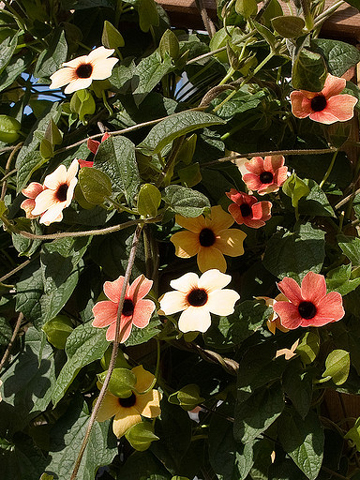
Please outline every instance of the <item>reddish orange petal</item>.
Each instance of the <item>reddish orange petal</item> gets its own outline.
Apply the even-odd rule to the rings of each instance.
[[[118,305],[110,301],[101,301],[96,304],[93,308],[94,320],[92,324],[95,327],[103,327],[107,326],[116,321]]]
[[[290,302],[295,303],[293,304],[297,305],[304,300],[302,296],[300,287],[295,280],[289,277],[285,277],[282,281],[280,281],[277,285],[280,291],[288,298]]]
[[[303,320],[298,311],[298,307],[293,304],[288,302],[284,302],[280,301],[281,302],[276,302],[273,308],[280,318],[281,324],[284,327],[290,330],[298,328],[301,324]]]
[[[241,213],[241,211],[239,207],[240,206],[235,203],[229,205],[228,210],[234,219],[236,223],[241,224],[245,223],[244,222],[244,219]]]
[[[328,99],[327,104],[326,110],[331,113],[340,121],[346,121],[351,119],[354,115],[354,108],[357,102],[357,100],[354,96],[345,94],[343,95],[334,96]]]
[[[267,201],[256,202],[252,207],[252,219],[255,220],[261,220],[265,221],[271,218],[271,213],[272,203]]]
[[[304,118],[310,115],[312,111],[311,106],[311,100],[305,96],[302,91],[294,91],[290,94],[291,106],[293,115],[298,118]]]
[[[281,155],[276,155],[272,156],[269,156],[265,157],[264,164],[265,171],[270,171],[274,173],[280,168],[284,165],[285,160],[283,156]]]
[[[133,316],[133,324],[139,328],[143,328],[147,326],[150,320],[152,314],[155,309],[155,305],[153,301],[146,299],[145,300],[141,300],[136,303]]]
[[[341,78],[328,74],[322,91],[321,93],[328,99],[333,96],[339,94],[343,91],[346,86],[346,80],[343,78]]]
[[[324,276],[310,271],[305,276],[302,281],[301,286],[301,290],[302,296],[305,301],[309,301],[313,303],[316,307],[322,299],[326,296],[326,284]]]
[[[311,324],[317,326],[321,326],[331,322],[335,322],[341,319],[346,314],[343,308],[342,297],[339,292],[330,292],[322,299],[320,303],[317,307],[317,313]]]
[[[263,171],[264,173],[264,161],[262,157],[253,157],[245,166],[248,171],[253,174],[259,176]]]
[[[259,176],[255,174],[251,173],[247,174],[246,173],[243,177],[243,180],[248,188],[251,190],[257,191],[258,190],[263,186],[263,183],[261,181]]]
[[[115,303],[119,303],[120,298],[123,285],[124,281],[124,277],[120,275],[117,280],[111,281],[106,281],[103,288],[105,294],[109,299],[110,300]]]
[[[139,275],[134,281],[129,288],[127,293],[130,299],[131,297],[135,303],[140,300],[148,294],[152,287],[153,283],[153,281],[148,279],[143,275]]]

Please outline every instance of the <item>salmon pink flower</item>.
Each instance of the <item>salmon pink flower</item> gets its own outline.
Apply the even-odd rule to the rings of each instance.
[[[207,270],[200,278],[194,273],[188,273],[177,279],[171,281],[170,285],[175,291],[165,293],[159,300],[161,312],[168,316],[180,311],[182,312],[179,319],[178,326],[179,330],[184,333],[195,331],[203,332],[207,331],[211,324],[211,313],[222,316],[227,316],[234,312],[234,305],[240,297],[236,291],[223,288],[231,282],[231,276],[222,273],[216,269]]]
[[[68,62],[63,63],[63,67],[50,76],[52,82],[49,88],[53,90],[68,84],[64,91],[65,94],[70,94],[78,90],[84,89],[90,86],[93,80],[104,80],[111,76],[112,70],[118,59],[113,57],[107,58],[114,53],[114,49],[107,49],[102,46],[93,50],[87,55],[80,56]]]
[[[126,398],[120,398],[114,395],[108,390],[100,407],[97,418],[100,423],[114,416],[112,429],[115,435],[120,438],[134,425],[142,422],[142,416],[149,418],[155,418],[161,414],[160,405],[161,395],[159,391],[155,389],[148,389],[154,384],[155,376],[146,370],[141,365],[130,370],[136,376],[136,383],[130,397]]]
[[[338,121],[346,121],[351,119],[354,114],[354,107],[358,101],[354,96],[347,94],[341,94],[346,85],[346,80],[332,75],[328,73],[323,89],[319,92],[312,92],[304,90],[297,91],[293,91],[290,96],[292,112],[295,117],[302,118],[308,117],[314,121],[325,124],[332,124]]]
[[[245,167],[248,173],[243,175],[243,181],[250,190],[257,191],[259,195],[263,195],[269,193],[278,191],[287,178],[288,168],[284,164],[285,160],[283,156],[276,155],[274,156],[266,156],[264,160],[262,157],[255,157],[245,164]]]
[[[53,173],[45,177],[43,186],[44,190],[35,197],[35,206],[31,213],[35,216],[41,215],[40,223],[48,225],[53,222],[58,222],[62,220],[63,216],[62,210],[69,206],[72,200],[77,180],[76,176],[78,169],[78,160],[75,159],[71,164],[68,171],[64,165],[60,165]]]
[[[153,282],[142,275],[136,278],[132,284],[127,286],[124,303],[122,309],[120,321],[119,342],[122,343],[126,341],[130,335],[133,323],[137,328],[142,328],[146,327],[155,308],[154,302],[144,298],[149,292],[152,287]],[[114,281],[106,281],[104,285],[104,292],[109,300],[98,302],[93,308],[94,320],[92,326],[101,328],[109,326],[106,335],[107,341],[113,341],[115,337],[116,323],[120,298],[125,277],[121,276]]]
[[[325,276],[318,274],[309,271],[303,279],[300,287],[294,279],[286,277],[278,283],[279,290],[286,296],[289,301],[277,301],[273,307],[274,311],[279,315],[282,325],[291,330],[300,327],[316,326],[319,327],[340,320],[345,314],[342,303],[342,296],[337,292],[333,292],[327,293],[326,287]]]
[[[188,258],[197,255],[197,262],[201,272],[214,268],[216,268],[224,273],[227,267],[224,254],[233,257],[243,255],[244,251],[243,244],[246,234],[238,229],[228,229],[234,222],[233,218],[218,205],[211,208],[211,212],[209,216],[205,216],[201,215],[195,218],[187,218],[180,215],[175,216],[176,223],[186,229],[186,231],[181,231],[174,234],[169,240],[175,245],[175,254],[181,258]]]
[[[39,215],[33,215],[32,211],[34,210],[35,206],[35,200],[38,195],[43,192],[44,188],[41,184],[36,182],[32,182],[26,188],[22,190],[22,194],[28,198],[22,202],[20,206],[25,212],[26,218],[33,219],[37,218]]]
[[[265,225],[265,222],[271,218],[271,213],[272,203],[267,201],[260,201],[254,196],[248,195],[243,192],[239,192],[235,189],[231,189],[230,192],[226,192],[227,197],[234,202],[228,208],[229,212],[238,224],[244,224],[252,228],[259,228]]]

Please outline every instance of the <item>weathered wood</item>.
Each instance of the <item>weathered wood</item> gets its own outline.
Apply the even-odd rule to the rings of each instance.
[[[337,38],[343,38],[348,41],[356,42],[360,42],[360,14],[357,9],[345,4],[340,7],[324,24],[322,30],[322,35]],[[175,26],[186,28],[203,28],[203,24],[198,10],[196,5],[195,0],[156,0],[168,13],[172,23]],[[216,20],[216,0],[202,0],[206,8],[210,18]],[[285,14],[290,14],[290,12],[288,4],[280,0]],[[335,3],[335,0],[326,0],[326,9]]]

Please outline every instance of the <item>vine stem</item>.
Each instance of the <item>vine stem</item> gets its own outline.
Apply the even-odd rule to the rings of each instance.
[[[1,201],[3,201],[4,200],[7,188],[7,182],[6,180],[8,173],[9,175],[11,163],[16,153],[21,147],[23,144],[23,142],[19,142],[11,152],[5,166],[4,176],[5,180],[3,179],[2,189],[1,196]]]
[[[1,283],[6,280],[13,275],[25,267],[30,263],[31,263],[32,259],[29,259],[27,260],[6,274],[4,276],[0,277],[0,283]]]
[[[11,349],[16,338],[22,321],[24,317],[25,316],[21,313],[20,313],[17,320],[12,336],[4,354],[1,360],[0,365],[0,371],[1,371],[9,355],[10,355]]]
[[[112,352],[106,377],[103,384],[91,414],[88,426],[77,458],[75,464],[70,480],[75,480],[81,463],[82,458],[89,440],[89,438],[99,410],[107,391],[111,376],[115,366],[119,347],[120,323],[121,316],[126,292],[135,259],[137,247],[139,242],[143,226],[143,225],[138,224],[135,231],[129,256],[127,267],[125,273],[124,280],[120,296],[117,314],[115,336],[113,344]]]
[[[322,188],[331,173],[337,157],[339,150],[336,150],[333,155],[333,157],[329,166],[324,176],[319,185],[320,188]]]
[[[24,237],[35,240],[52,240],[60,238],[71,237],[77,237],[103,235],[116,232],[129,227],[140,224],[149,223],[154,223],[162,219],[161,215],[156,217],[144,219],[131,220],[127,222],[102,229],[96,230],[92,230],[73,232],[64,232],[53,234],[36,235],[26,231],[20,231],[14,232]]]

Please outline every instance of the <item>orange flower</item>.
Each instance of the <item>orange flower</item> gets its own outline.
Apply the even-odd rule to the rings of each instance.
[[[264,160],[262,157],[254,157],[244,165],[246,169],[249,173],[243,174],[243,181],[250,190],[257,191],[259,195],[263,195],[269,193],[278,191],[287,178],[288,168],[284,164],[285,160],[283,156],[277,155],[275,156],[266,156]]]
[[[267,327],[269,331],[273,334],[275,334],[276,330],[277,329],[285,333],[289,331],[290,330],[281,325],[280,319],[278,315],[274,310],[273,312],[267,320]],[[279,301],[288,301],[288,299],[281,293],[275,297],[275,299],[268,297],[264,296],[254,297],[257,299],[261,299],[265,301],[266,305],[266,306],[270,307],[269,306],[273,308],[276,302]]]
[[[340,320],[345,314],[342,303],[342,297],[340,293],[336,292],[327,293],[325,278],[324,276],[313,272],[308,272],[303,279],[300,287],[295,280],[289,277],[285,277],[278,285],[279,290],[287,297],[288,301],[277,301],[273,307],[274,311],[279,315],[282,325],[291,330],[299,327],[318,326],[322,326]]]
[[[107,391],[98,413],[97,420],[102,422],[114,416],[113,425],[113,432],[119,439],[134,425],[142,422],[141,416],[148,418],[155,418],[161,414],[160,405],[161,395],[158,390],[154,389],[147,391],[153,384],[155,379],[154,375],[147,371],[140,365],[131,370],[136,377],[136,383],[132,395],[127,398],[120,398]]]
[[[231,215],[238,224],[244,224],[251,228],[259,228],[265,225],[265,222],[271,218],[271,213],[272,203],[267,201],[258,201],[256,197],[247,194],[243,192],[239,192],[235,189],[231,189],[230,192],[226,192],[227,197],[234,202],[228,208]]]
[[[89,55],[84,55],[63,64],[64,67],[52,74],[50,78],[52,82],[49,88],[53,90],[68,84],[63,93],[69,94],[81,89],[84,89],[90,86],[93,80],[103,80],[111,76],[112,70],[118,59],[113,57],[107,58],[114,53],[114,49],[107,49],[102,46],[91,51]]]
[[[197,262],[201,272],[214,268],[219,270],[224,273],[227,267],[224,254],[233,257],[243,255],[244,251],[243,242],[246,237],[245,233],[238,229],[228,229],[234,222],[233,218],[223,210],[221,206],[213,206],[210,215],[205,217],[202,215],[195,218],[188,218],[178,215],[174,216],[177,223],[188,231],[176,232],[169,240],[175,245],[175,254],[181,258],[188,258],[197,255]]]
[[[120,320],[120,332],[119,341],[122,343],[126,341],[131,332],[132,324],[139,328],[146,327],[155,308],[155,304],[151,300],[143,299],[149,292],[152,286],[153,282],[145,278],[143,274],[134,280],[131,286],[127,286],[125,297]],[[118,279],[112,282],[108,281],[104,283],[104,293],[110,299],[98,302],[93,308],[94,320],[92,326],[101,328],[109,326],[106,335],[107,341],[113,341],[115,338],[115,333],[119,302],[124,280],[122,275]]]
[[[297,91],[293,91],[290,96],[293,115],[299,118],[305,118],[309,116],[310,119],[324,124],[331,124],[340,121],[346,121],[351,119],[354,114],[354,110],[357,100],[354,96],[346,94],[340,95],[346,85],[346,80],[343,78],[339,78],[332,75],[328,74],[323,88],[321,92],[311,92],[303,90]]]
[[[73,197],[75,187],[77,183],[76,175],[78,170],[79,165],[78,160],[75,159],[71,164],[68,171],[64,165],[60,165],[54,172],[45,178],[43,186],[43,191],[36,196],[35,201],[35,206],[31,213],[34,216],[41,215],[40,223],[48,225],[53,222],[58,222],[62,220],[63,216],[62,210],[70,205]]]

